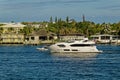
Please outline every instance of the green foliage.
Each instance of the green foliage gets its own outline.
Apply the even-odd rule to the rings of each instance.
[[[23,29],[21,29],[19,33],[25,33],[23,34],[28,35],[34,31],[34,28],[29,26],[24,27]]]
[[[67,24],[69,21],[69,17],[67,15],[66,20]]]
[[[52,15],[50,18],[50,23],[52,23],[53,22]]]
[[[26,34],[26,35],[31,33],[32,31],[36,31],[42,28],[37,28],[29,27],[34,24],[39,24],[44,27],[41,27],[45,29],[49,32],[52,32],[57,34],[58,35],[64,35],[78,33],[89,37],[90,36],[96,34],[111,34],[120,35],[120,22],[111,24],[109,23],[96,24],[93,22],[89,21],[77,22],[73,19],[71,19],[67,16],[65,20],[63,20],[60,18],[55,17],[54,21],[52,17],[51,16],[49,20],[51,21],[48,22],[22,22],[22,24],[27,25],[23,30],[20,31],[25,34]],[[46,28],[45,25],[48,25]]]
[[[3,33],[3,29],[4,28],[0,27],[0,33]]]
[[[4,24],[0,24],[0,26],[6,25]]]

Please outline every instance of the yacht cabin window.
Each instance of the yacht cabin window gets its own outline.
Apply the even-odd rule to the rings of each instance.
[[[69,46],[74,47],[80,47],[89,46],[93,46],[90,44],[73,44]]]
[[[64,49],[64,51],[70,51],[70,49]]]
[[[79,51],[76,49],[72,49],[72,51]]]
[[[64,44],[60,44],[56,46],[62,47],[66,47],[65,46]]]
[[[88,40],[84,40],[83,42],[88,42]]]

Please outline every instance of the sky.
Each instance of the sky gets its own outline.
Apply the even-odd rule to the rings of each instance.
[[[75,19],[77,21],[82,21],[82,16],[84,15],[86,20],[88,21],[92,21],[96,23],[104,23],[102,22],[110,23],[119,22],[120,20],[120,0],[0,0],[0,22],[9,22],[13,21],[16,22],[20,22],[27,21],[25,22],[34,21],[38,21],[36,22],[45,21],[49,21],[51,16],[52,16],[54,20],[55,17],[62,18],[64,21],[65,19],[68,15],[70,19]]]

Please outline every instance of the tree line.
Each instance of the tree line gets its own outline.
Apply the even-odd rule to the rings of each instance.
[[[95,23],[90,21],[86,21],[84,20],[80,22],[78,22],[73,19],[69,19],[68,15],[66,18],[66,20],[62,20],[60,17],[58,20],[57,16],[53,22],[52,16],[50,19],[49,24],[47,31],[48,30],[55,33],[60,34],[66,35],[69,34],[74,33],[81,34],[87,36],[89,36],[97,34],[107,34],[116,35],[120,35],[120,22],[116,23],[100,23],[102,24],[98,23],[97,24]]]
[[[88,37],[92,35],[99,34],[107,34],[116,35],[120,35],[120,22],[114,23],[95,23],[91,21],[85,21],[87,20],[79,21],[79,22],[73,19],[70,19],[68,16],[64,19],[66,20],[63,20],[60,18],[55,17],[54,20],[51,16],[49,20],[50,21],[36,22],[20,22],[25,25],[27,25],[17,33],[25,33],[23,34],[27,35],[33,32],[34,31],[38,31],[42,29],[46,30],[48,33],[51,32],[55,33],[59,36],[60,35],[78,34],[85,35],[83,36],[88,36]],[[0,33],[1,33],[3,29],[1,28],[0,29]],[[35,27],[35,25],[39,25],[39,27]],[[3,24],[0,24],[1,27]],[[9,31],[12,30],[11,28]]]

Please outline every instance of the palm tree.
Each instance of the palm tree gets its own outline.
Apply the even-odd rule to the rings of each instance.
[[[101,33],[104,34],[110,34],[111,30],[110,25],[109,24],[105,24],[105,23],[101,26],[103,27]]]
[[[3,33],[3,29],[4,28],[0,27],[0,34]]]
[[[9,33],[14,31],[14,28],[10,27],[9,29],[8,27],[8,31]]]

